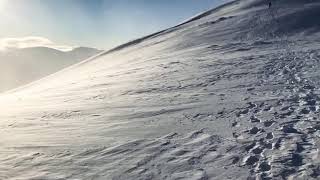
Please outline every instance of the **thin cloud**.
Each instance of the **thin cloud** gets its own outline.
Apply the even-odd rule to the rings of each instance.
[[[46,47],[55,49],[63,51],[69,51],[73,49],[75,47],[65,45],[61,45],[57,44],[46,38],[42,37],[38,37],[30,36],[31,37],[12,38],[4,38],[0,39],[0,50],[17,49],[35,47]]]

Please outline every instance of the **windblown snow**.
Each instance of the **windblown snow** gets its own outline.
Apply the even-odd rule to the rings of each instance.
[[[320,2],[310,0],[276,0],[270,9],[264,0],[239,0],[204,13],[179,25],[128,43],[36,82],[2,95],[0,99],[0,138],[0,179],[112,179],[116,180],[139,179],[191,179],[195,180],[212,179],[320,179],[320,160],[319,156],[320,140],[319,102],[320,98],[320,24],[317,18],[320,16]]]

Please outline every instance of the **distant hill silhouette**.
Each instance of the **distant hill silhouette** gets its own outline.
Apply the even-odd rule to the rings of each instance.
[[[51,74],[71,65],[86,59],[102,51],[92,48],[83,47],[79,47],[67,52],[57,50],[45,47],[35,47],[31,48],[17,49],[6,51],[0,52],[0,92],[6,91],[31,82],[39,79],[43,77]]]

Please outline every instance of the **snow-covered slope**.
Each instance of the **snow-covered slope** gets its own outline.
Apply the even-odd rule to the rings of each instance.
[[[45,47],[35,47],[31,48],[17,49],[12,49],[8,51],[0,51],[0,92],[6,91],[31,82],[37,80],[62,69],[66,67],[79,62],[101,52],[101,51],[92,48],[82,47],[76,48],[71,51],[65,52]]]
[[[0,97],[0,138],[0,179],[219,179],[316,179],[320,178],[319,143],[319,87],[320,51],[318,14],[320,10],[320,5],[317,1],[305,0],[281,0],[274,2],[272,8],[268,9],[266,2],[261,0],[239,0],[204,13],[177,26],[128,43],[80,63],[27,86],[5,94]]]

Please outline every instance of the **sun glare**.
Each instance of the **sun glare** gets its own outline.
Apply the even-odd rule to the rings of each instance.
[[[0,14],[1,12],[4,8],[8,0],[0,0]]]

